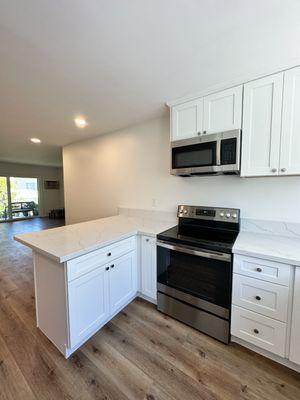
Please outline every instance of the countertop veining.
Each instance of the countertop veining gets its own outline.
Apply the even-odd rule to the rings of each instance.
[[[89,252],[111,244],[119,240],[138,234],[143,234],[151,236],[156,236],[156,234],[169,228],[175,225],[169,221],[159,221],[151,219],[119,215],[65,226],[21,235],[16,235],[15,239],[21,243],[61,263]]]
[[[300,240],[299,238],[252,232],[240,231],[233,248],[233,253],[262,258],[289,264],[300,266]]]

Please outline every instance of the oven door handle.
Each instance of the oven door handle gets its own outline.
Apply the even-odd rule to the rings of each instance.
[[[183,247],[166,243],[162,241],[157,240],[157,246],[184,253],[185,253],[201,257],[230,262],[231,262],[231,254],[218,252],[202,250],[192,248],[188,247]]]

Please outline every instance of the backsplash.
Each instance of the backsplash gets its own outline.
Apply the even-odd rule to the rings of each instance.
[[[241,230],[251,232],[265,234],[269,234],[288,237],[300,238],[300,224],[296,223],[291,223],[279,221],[260,220],[258,219],[241,218]],[[172,223],[177,224],[177,213],[171,211],[153,210],[141,209],[137,209],[122,207],[118,207],[118,214],[127,216],[140,218],[150,220],[154,220],[164,222],[168,222]]]
[[[155,220],[162,222],[168,222],[172,223],[177,224],[177,212],[166,211],[158,210],[134,209],[122,207],[118,207],[118,213],[119,215],[123,215],[131,217],[135,217],[144,219]]]
[[[250,232],[268,234],[283,236],[298,238],[300,238],[300,224],[296,223],[284,222],[280,221],[258,220],[254,219],[242,218],[241,221],[241,230]]]

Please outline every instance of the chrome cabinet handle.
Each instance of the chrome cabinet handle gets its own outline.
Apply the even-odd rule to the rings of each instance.
[[[281,168],[281,172],[286,172],[286,168]]]
[[[271,172],[274,173],[278,172],[277,171],[277,169],[276,168],[272,168]]]

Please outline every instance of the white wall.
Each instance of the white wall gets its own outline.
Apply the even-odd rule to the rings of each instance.
[[[45,166],[33,165],[14,163],[2,162],[0,160],[0,176],[28,177],[35,177],[39,179],[39,192],[40,214],[42,216],[47,216],[50,209],[64,207],[63,173],[62,168],[56,167],[49,167]],[[44,190],[44,180],[60,180],[60,190]]]
[[[65,196],[67,223],[72,223],[111,215],[115,214],[118,206],[137,208],[153,208],[153,199],[155,199],[157,209],[168,210],[175,210],[178,204],[183,204],[232,207],[240,208],[242,217],[294,222],[300,222],[300,215],[298,208],[300,201],[300,177],[241,178],[236,176],[195,177],[185,178],[172,176],[169,172],[170,162],[169,124],[168,118],[160,118],[140,125],[67,146],[63,150]]]

